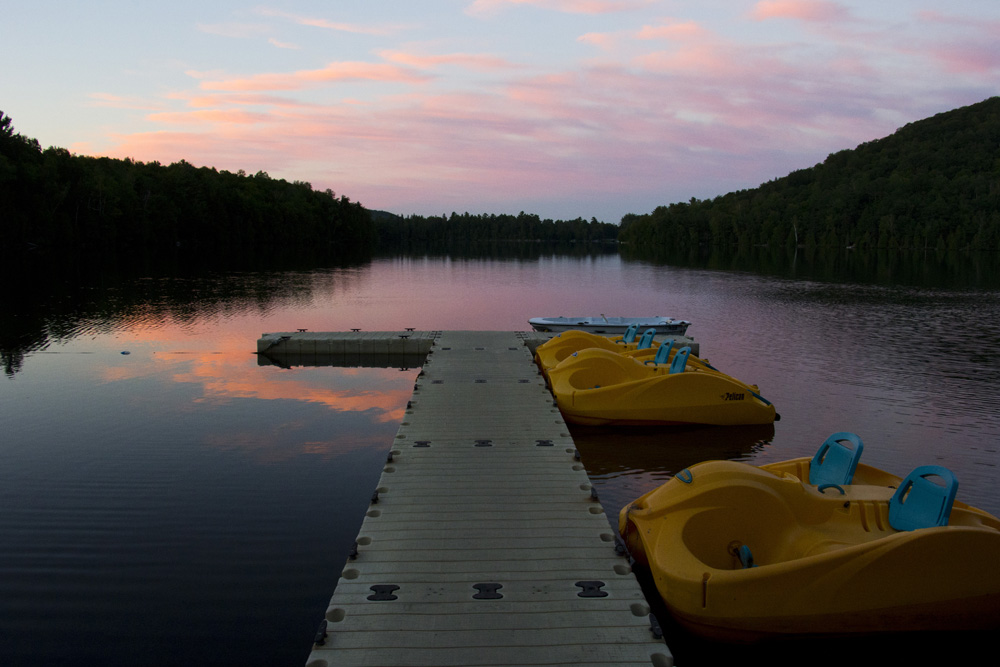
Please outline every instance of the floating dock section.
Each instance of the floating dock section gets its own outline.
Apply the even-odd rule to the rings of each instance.
[[[510,332],[436,332],[428,338],[427,356],[351,554],[347,558],[306,665],[310,667],[369,665],[673,665],[673,657],[649,618],[650,611],[626,558],[617,553],[615,533],[584,469],[570,435],[525,344],[527,335]]]
[[[301,330],[296,332],[266,333],[257,341],[258,365],[297,366],[376,367],[399,367],[412,368],[422,365],[440,331],[360,332],[310,332]]]

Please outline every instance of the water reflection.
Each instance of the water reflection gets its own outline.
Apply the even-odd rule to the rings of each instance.
[[[333,588],[327,578],[319,585],[315,577],[346,553],[363,517],[368,497],[357,489],[373,487],[413,384],[416,370],[259,367],[252,352],[254,338],[237,327],[216,329],[165,320],[158,329],[112,323],[113,334],[74,339],[33,355],[28,369],[1,386],[0,492],[4,509],[0,514],[0,662],[6,665],[54,664],[65,659],[65,642],[72,643],[74,665],[142,664],[152,654],[157,664],[303,664],[316,620]],[[63,628],[61,642],[51,642],[51,627]],[[241,636],[238,648],[228,638]]]
[[[1000,414],[991,403],[1000,372],[1000,292],[949,266],[942,286],[931,281],[894,283],[884,274],[840,280],[801,255],[792,269],[779,256],[761,261],[772,275],[745,271],[744,256],[711,260],[736,270],[659,265],[596,252],[570,257],[533,250],[531,257],[386,257],[361,265],[258,271],[101,274],[67,266],[10,295],[0,331],[7,376],[0,379],[0,624],[5,664],[47,664],[64,658],[66,644],[51,642],[51,627],[65,628],[77,664],[134,664],[137,656],[158,655],[162,664],[302,664],[346,551],[354,539],[412,387],[416,370],[261,365],[253,351],[260,333],[298,329],[325,330],[479,329],[524,330],[528,316],[593,313],[678,315],[694,322],[690,330],[714,365],[759,387],[783,416],[774,426],[615,431],[572,427],[572,434],[609,514],[686,466],[710,458],[735,458],[757,463],[810,455],[832,431],[851,430],[863,436],[867,463],[902,475],[918,464],[942,463],[959,473],[960,499],[999,514]],[[915,263],[904,275],[919,277]]]
[[[615,517],[622,507],[647,491],[662,484],[679,471],[696,463],[707,460],[747,460],[770,443],[775,433],[774,424],[763,425],[714,427],[701,426],[681,427],[639,427],[619,428],[570,425],[571,434],[592,481],[600,494],[602,504],[610,517]]]
[[[957,289],[1000,289],[1000,258],[996,253],[925,250],[901,251],[878,250],[861,251],[845,248],[788,248],[783,246],[761,247],[707,247],[679,252],[669,249],[651,251],[622,245],[622,255],[629,260],[653,263],[657,265],[725,271],[735,271],[781,278],[856,285],[875,284]]]

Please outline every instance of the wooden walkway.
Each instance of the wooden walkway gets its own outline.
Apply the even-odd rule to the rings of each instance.
[[[615,553],[614,530],[597,499],[565,425],[519,333],[508,332],[442,332],[436,336],[359,533],[355,551],[346,562],[306,666],[387,665],[673,665],[667,646],[651,632],[647,604],[626,560]]]

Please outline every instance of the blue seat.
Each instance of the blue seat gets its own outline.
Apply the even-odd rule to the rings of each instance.
[[[665,364],[669,359],[669,355],[674,345],[674,339],[665,339],[657,350],[656,354],[652,360],[647,360],[643,363],[647,364],[652,363],[657,366],[661,364]]]
[[[638,324],[631,324],[626,330],[621,338],[615,340],[614,342],[619,343],[624,343],[628,344],[634,341],[638,331]]]
[[[928,465],[916,468],[904,479],[890,500],[889,511],[889,523],[895,530],[904,531],[947,525],[958,487],[958,480],[951,471],[941,466]],[[936,477],[941,483],[932,480]]]
[[[851,483],[863,450],[863,443],[858,435],[848,432],[837,432],[828,437],[820,446],[810,463],[809,474],[809,483],[815,485],[843,485]]]
[[[686,369],[687,361],[691,351],[690,346],[685,346],[676,353],[669,369],[669,374],[681,373]]]
[[[645,331],[641,337],[637,345],[637,349],[641,350],[644,349],[648,349],[652,347],[653,339],[656,333],[655,329],[651,328]]]

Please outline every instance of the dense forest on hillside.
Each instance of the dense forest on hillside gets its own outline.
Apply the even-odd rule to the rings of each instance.
[[[745,247],[757,245],[783,246],[958,250],[1000,250],[1000,98],[995,98],[906,125],[891,136],[829,155],[824,162],[749,190],[730,193],[711,200],[696,200],[659,207],[649,214],[624,216],[619,240],[647,250],[737,245]]]
[[[471,241],[487,240],[508,241],[585,242],[614,241],[618,237],[619,225],[600,222],[593,218],[589,223],[581,218],[567,221],[562,220],[542,219],[537,214],[527,214],[522,211],[518,215],[500,214],[472,214],[468,213],[426,217],[417,215],[404,217],[382,212],[373,212],[379,249],[398,249],[416,245],[436,245],[459,247]]]
[[[169,165],[73,155],[61,148],[41,149],[38,141],[16,133],[9,117],[0,112],[0,228],[9,247],[85,249],[89,251],[139,251],[156,255],[183,248],[185,252],[215,256],[229,256],[250,250],[304,248],[335,256],[371,251],[374,238],[370,215],[361,205],[330,191],[314,191],[310,184],[272,179],[264,171],[253,175],[195,167],[184,161]]]

